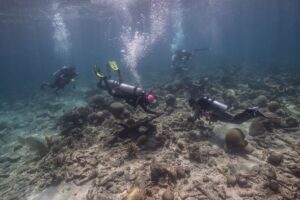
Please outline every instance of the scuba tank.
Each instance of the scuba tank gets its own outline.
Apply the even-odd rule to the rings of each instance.
[[[117,87],[119,91],[120,90],[122,92],[130,94],[141,94],[145,93],[142,89],[136,86],[133,86],[128,84],[122,83],[117,82],[119,81],[113,80],[109,79],[111,80],[107,80],[107,84],[108,82],[109,87],[113,89]]]
[[[208,97],[204,97],[198,100],[198,101],[200,105],[202,108],[202,109],[206,110],[210,110],[210,109],[214,110],[218,110],[223,111],[227,110],[228,106],[218,101],[212,99]]]

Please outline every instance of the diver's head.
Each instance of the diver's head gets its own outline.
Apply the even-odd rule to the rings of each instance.
[[[155,95],[150,93],[146,95],[147,102],[149,103],[149,104],[154,102],[155,98]]]

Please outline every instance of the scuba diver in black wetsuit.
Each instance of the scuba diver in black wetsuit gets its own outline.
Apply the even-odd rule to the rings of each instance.
[[[134,107],[138,107],[139,106],[146,112],[152,114],[160,114],[156,112],[149,109],[148,106],[155,100],[155,96],[151,93],[147,93],[142,89],[136,86],[134,86],[123,83],[120,71],[115,61],[109,61],[107,65],[108,68],[110,68],[118,73],[118,81],[110,79],[110,74],[108,77],[103,75],[100,70],[97,66],[98,65],[94,65],[94,71],[96,75],[99,79],[97,86],[100,88],[107,90],[110,95],[117,98],[123,99],[129,104]]]
[[[74,80],[78,75],[77,71],[76,73],[76,68],[73,66],[63,66],[62,68],[53,73],[53,81],[52,83],[48,83],[44,82],[40,87],[42,89],[44,89],[46,86],[55,89],[56,94],[59,90],[66,88],[65,87],[66,85],[72,82],[74,82]],[[75,87],[75,85],[72,86]]]
[[[233,116],[230,114],[226,113],[228,106],[222,103],[208,97],[202,97],[195,100],[196,99],[189,99],[189,104],[192,108],[194,111],[194,113],[188,120],[192,122],[196,120],[198,118],[202,116],[206,116],[207,119],[210,123],[218,120],[224,122],[229,123],[240,124],[250,119],[257,117],[265,117],[261,112],[257,110],[257,107],[249,108],[248,108],[244,111]]]
[[[192,51],[188,51],[184,49],[180,49],[175,51],[175,52],[172,56],[172,63],[171,67],[174,68],[174,73],[176,74],[180,74],[184,71],[186,71],[188,70],[188,66],[187,65],[189,60],[191,60],[194,56],[196,52],[210,50],[209,48],[203,48],[199,49],[195,49]]]

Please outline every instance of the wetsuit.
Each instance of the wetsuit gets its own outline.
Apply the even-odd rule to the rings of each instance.
[[[64,89],[64,88],[67,84],[71,83],[71,82],[78,74],[76,71],[75,67],[68,67],[64,66],[64,67],[60,69],[53,73],[53,82],[51,83],[44,83],[41,85],[41,89],[44,89],[46,85],[47,86],[56,90],[54,91],[56,92],[59,90]]]
[[[194,112],[193,116],[188,120],[193,121],[194,121],[198,118],[204,115],[205,115],[210,122],[219,120],[220,121],[229,123],[240,124],[250,119],[261,116],[264,117],[264,115],[255,108],[248,108],[244,111],[235,115],[234,116],[226,112],[228,106],[224,104],[212,99],[208,97],[201,97],[196,100],[192,99],[189,100],[189,105],[193,108]]]

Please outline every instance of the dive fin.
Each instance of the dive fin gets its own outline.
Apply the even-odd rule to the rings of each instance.
[[[93,66],[95,75],[99,78],[103,78],[104,76],[105,75],[101,74],[101,71],[97,64],[94,64]]]
[[[118,66],[116,62],[117,61],[108,61],[108,65],[112,70],[117,71],[119,70]]]

